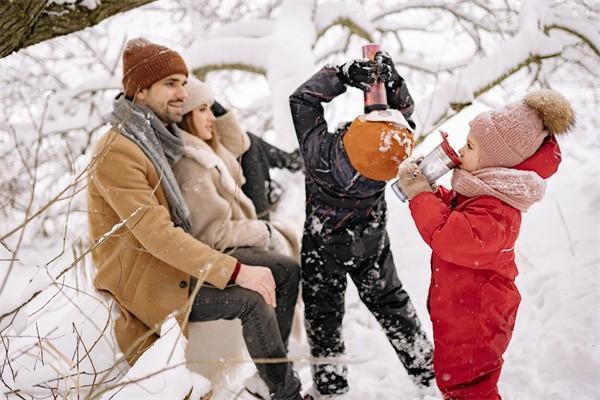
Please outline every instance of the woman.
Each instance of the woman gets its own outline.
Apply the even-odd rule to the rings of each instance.
[[[246,181],[239,159],[246,153],[257,152],[249,148],[264,146],[241,129],[232,112],[226,112],[218,103],[214,105],[214,96],[210,88],[204,83],[196,79],[190,79],[186,87],[190,96],[183,106],[184,117],[180,126],[185,145],[183,158],[173,167],[175,175],[192,214],[193,235],[203,242],[221,251],[246,247],[253,247],[295,257],[298,252],[298,238],[291,229],[280,222],[259,220],[252,200],[242,189]],[[218,109],[222,115],[216,118],[213,113],[212,109]],[[255,171],[264,169],[264,165],[252,165]],[[252,157],[254,162],[260,158]],[[264,188],[266,184],[256,185]],[[260,199],[262,193],[255,196]]]
[[[172,168],[191,213],[193,235],[199,240],[220,251],[227,252],[244,264],[270,267],[276,281],[285,275],[284,270],[299,270],[299,241],[293,230],[280,223],[258,219],[253,201],[242,191],[245,179],[239,159],[244,154],[251,155],[250,160],[257,160],[258,165],[252,165],[253,170],[260,171],[266,167],[259,162],[266,159],[260,154],[271,154],[268,148],[256,148],[262,145],[255,138],[251,141],[247,133],[240,128],[232,112],[226,112],[220,104],[214,102],[214,96],[208,85],[192,77],[186,86],[189,96],[183,105],[184,118],[179,125],[180,134],[184,141],[184,155]],[[244,357],[244,347],[239,327],[232,329],[231,322],[221,321],[190,325],[190,340],[202,340],[202,353],[188,355],[194,360],[233,359],[237,361]],[[198,370],[218,386],[225,377],[233,379],[231,368],[210,368],[206,365]],[[281,334],[286,346],[291,328],[291,318],[278,320]],[[195,312],[201,313],[201,306],[192,309],[189,322],[195,322]],[[278,303],[277,307],[294,307],[295,297],[287,305]],[[262,188],[263,192],[257,194],[257,199],[264,195],[265,182],[254,186]],[[254,378],[255,390],[262,384]],[[215,353],[207,354],[206,348],[210,349]],[[218,119],[213,113],[213,109],[219,114]],[[190,351],[194,351],[193,346],[189,346]]]

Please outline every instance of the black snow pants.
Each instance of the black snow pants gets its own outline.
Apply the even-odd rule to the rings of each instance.
[[[305,318],[307,333],[313,358],[331,358],[341,355],[345,350],[342,334],[342,322],[345,306],[344,302],[347,283],[346,274],[350,275],[358,290],[360,298],[377,319],[413,381],[421,385],[428,385],[433,377],[432,358],[432,346],[422,329],[414,308],[397,275],[387,233],[383,228],[347,230],[331,236],[318,234],[313,226],[305,226],[302,247],[302,295],[305,305]],[[349,390],[347,379],[347,367],[332,360],[312,364],[313,380],[319,392],[324,395],[344,393]]]

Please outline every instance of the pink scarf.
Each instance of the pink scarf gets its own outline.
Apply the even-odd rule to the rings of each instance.
[[[461,169],[454,169],[451,183],[454,190],[464,196],[471,197],[483,195],[487,195],[495,197],[505,202],[515,208],[523,212],[527,211],[530,206],[542,199],[545,191],[546,183],[537,173],[530,171],[523,171],[514,169],[497,167],[488,167],[470,173]]]

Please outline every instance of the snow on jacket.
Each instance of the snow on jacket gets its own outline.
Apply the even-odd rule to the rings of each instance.
[[[250,137],[240,128],[232,110],[216,119],[213,146],[188,132],[180,131],[184,139],[184,155],[172,168],[191,213],[193,236],[208,245],[222,251],[232,248],[245,246],[265,248],[269,245],[270,235],[266,223],[258,219],[253,203],[244,193],[241,188],[245,180],[239,159],[250,147]],[[292,251],[298,251],[298,240],[292,229],[277,221],[272,221],[272,225],[285,236]]]
[[[92,242],[92,258],[97,271],[94,282],[97,289],[108,292],[116,298],[123,315],[115,324],[116,337],[120,348],[125,354],[139,337],[152,328],[158,327],[170,313],[181,311],[177,318],[181,324],[186,314],[184,309],[188,300],[191,275],[202,279],[207,272],[206,281],[220,288],[224,288],[233,273],[237,260],[219,252],[195,239],[172,222],[168,203],[156,168],[140,148],[113,128],[106,133],[97,144],[90,167],[92,172],[88,184],[88,203],[89,235]],[[127,356],[132,363],[157,335],[152,335],[133,352]]]
[[[330,134],[324,115],[322,103],[327,103],[346,91],[346,87],[339,78],[335,68],[324,67],[298,88],[290,97],[290,107],[301,151],[305,162],[306,186],[306,217],[305,230],[314,234],[320,233],[335,234],[340,228],[352,230],[357,227],[363,227],[367,224],[374,226],[385,226],[386,208],[384,197],[385,182],[372,180],[359,174],[352,166],[345,151],[342,139],[348,128],[347,123]],[[409,122],[413,109],[413,101],[403,81],[396,89],[387,91],[389,107],[400,110]]]
[[[434,364],[438,385],[448,398],[497,398],[496,384],[503,361],[502,356],[511,338],[521,297],[514,281],[518,273],[515,258],[514,246],[520,230],[521,212],[496,198],[488,196],[465,197],[441,187],[437,192],[425,192],[414,197],[409,203],[411,212],[421,236],[433,250],[431,260],[432,272],[427,305],[433,326],[435,348]],[[560,162],[560,151],[554,138],[547,140],[533,156],[515,168],[537,172],[543,178],[547,178],[555,172]]]

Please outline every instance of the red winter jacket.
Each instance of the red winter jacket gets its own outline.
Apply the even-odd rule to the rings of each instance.
[[[446,398],[459,399],[498,399],[497,385],[503,360],[502,356],[511,338],[520,297],[514,282],[518,272],[515,262],[514,246],[520,230],[521,212],[493,196],[478,196],[469,198],[441,187],[436,193],[425,192],[413,198],[409,203],[411,212],[421,236],[433,250],[431,259],[432,273],[427,305],[433,326],[434,340],[434,367],[438,385]],[[515,168],[534,171],[544,178],[548,178],[556,171],[561,160],[558,144],[553,137],[547,139],[533,156]]]

